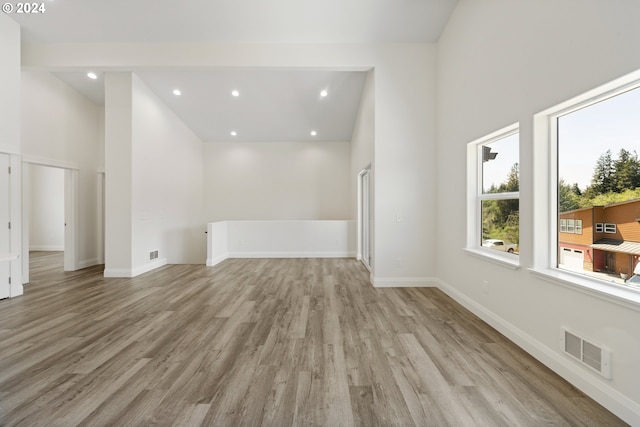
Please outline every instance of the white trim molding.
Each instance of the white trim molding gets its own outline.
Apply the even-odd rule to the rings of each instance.
[[[437,287],[440,281],[437,278],[431,277],[413,278],[415,277],[379,277],[371,276],[371,282],[374,287]]]
[[[135,268],[131,269],[104,269],[104,278],[132,278],[151,271],[155,269],[159,268],[167,264],[167,258],[162,258]]]
[[[437,279],[440,290],[494,328],[539,361],[631,425],[640,425],[640,404],[630,399],[604,382],[599,380],[584,368],[576,364],[566,356],[545,345],[503,318],[488,309],[444,281]]]

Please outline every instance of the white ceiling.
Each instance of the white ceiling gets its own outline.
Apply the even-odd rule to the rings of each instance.
[[[458,0],[114,0],[50,0],[45,3],[46,13],[37,15],[9,15],[21,25],[23,41],[27,43],[282,43],[355,43],[436,42]],[[354,126],[366,73],[362,72],[289,71],[235,69],[191,71],[148,69],[135,72],[203,141],[349,141]],[[104,104],[104,79],[99,70],[58,71],[55,75],[99,104]],[[86,77],[86,71],[98,71],[99,79],[94,81]],[[177,87],[184,94],[178,98],[171,93]],[[236,98],[230,95],[234,88],[242,93]],[[322,99],[319,94],[325,88],[330,93]],[[238,132],[236,138],[229,135],[232,130]],[[318,135],[312,138],[310,130],[316,130]]]

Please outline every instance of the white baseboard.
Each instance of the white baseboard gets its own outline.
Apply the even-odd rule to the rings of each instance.
[[[355,258],[355,252],[230,252],[228,254],[228,258]]]
[[[229,255],[226,253],[215,258],[206,260],[206,266],[210,267],[218,264],[229,258]]]
[[[29,251],[64,251],[64,245],[30,245],[29,247]]]
[[[438,287],[449,296],[508,338],[532,356],[551,369],[629,424],[640,426],[640,405],[611,387],[605,382],[595,377],[593,373],[578,365],[567,357],[550,348],[483,306],[440,279],[436,279],[438,283]]]
[[[371,282],[374,287],[437,287],[440,281],[436,278],[432,278],[426,277],[422,278],[404,277],[379,277],[371,276]]]
[[[131,269],[111,269],[105,268],[103,275],[106,278],[128,278],[132,277],[131,273]]]
[[[137,267],[133,269],[104,269],[104,277],[109,278],[130,278],[135,277],[153,270],[157,268],[161,267],[167,264],[167,259],[163,258],[147,264]]]
[[[24,294],[24,289],[23,284],[18,283],[14,284],[12,283],[10,286],[10,298],[13,298]]]
[[[81,261],[78,262],[78,269],[82,269],[90,267],[97,265],[99,265],[99,261],[98,258],[94,258],[94,259],[85,260]]]

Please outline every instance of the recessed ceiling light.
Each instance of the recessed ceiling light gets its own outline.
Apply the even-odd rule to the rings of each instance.
[[[322,97],[326,97],[328,94],[327,90],[323,90],[320,92],[320,96]]]
[[[96,73],[92,72],[88,72],[87,75],[87,77],[93,80],[96,80],[98,77]]]
[[[239,92],[238,90],[234,90],[231,92],[232,96],[237,97],[239,96]]]
[[[174,89],[173,92],[174,95],[179,96],[182,94],[180,90],[178,89]]]
[[[235,136],[233,137],[237,136],[237,132],[236,131],[232,131],[230,132],[231,136]]]
[[[317,134],[318,133],[314,130],[313,129],[310,133],[311,136],[316,136]]]

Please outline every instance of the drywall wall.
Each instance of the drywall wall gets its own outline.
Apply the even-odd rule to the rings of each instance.
[[[132,268],[132,98],[132,73],[126,72],[105,73],[105,103],[104,124],[105,140],[104,144],[105,184],[105,277],[131,276]]]
[[[0,17],[0,59],[0,95],[0,151],[19,153],[20,147],[20,110],[16,107],[20,102],[20,26],[3,13]]]
[[[135,74],[128,72],[106,73],[105,124],[106,213],[105,230],[105,277],[133,277],[168,263],[204,263],[206,256],[206,226],[202,218],[203,203],[202,142],[175,115]],[[151,259],[150,252],[158,251],[158,258]]]
[[[616,0],[604,3],[598,0],[542,0],[534,2],[477,1],[461,0],[438,44],[438,147],[437,152],[438,178],[437,215],[438,276],[442,279],[444,288],[511,338],[632,424],[640,425],[640,372],[637,368],[640,357],[639,311],[578,292],[574,289],[543,281],[529,272],[533,259],[533,158],[533,114],[639,68],[640,28],[637,24],[640,3]],[[463,251],[466,241],[466,143],[515,122],[520,122],[520,227],[521,269],[513,270],[470,256]],[[612,350],[613,356],[613,379],[608,381],[568,359],[560,351],[560,329],[564,326]]]
[[[365,71],[375,69],[375,246],[374,273],[381,285],[405,284],[422,285],[434,282],[437,247],[434,237],[436,231],[435,178],[435,82],[436,48],[434,44],[411,44],[313,44],[161,44],[77,44],[23,45],[22,56],[24,66],[42,69],[133,69],[137,67],[184,67],[192,69],[207,69],[213,67],[261,67],[287,69],[331,69]]]
[[[22,220],[21,201],[22,171],[20,157],[20,111],[17,107],[20,103],[21,38],[19,25],[3,13],[0,17],[0,78],[2,84],[0,88],[0,153],[9,153],[9,163],[12,170],[10,178],[10,215],[12,227],[9,233],[10,241],[8,246],[11,254],[10,261],[5,260],[0,265],[0,273],[4,277],[11,277],[10,296],[17,296],[23,293],[22,260],[18,257],[22,252]]]
[[[350,198],[350,166],[351,148],[349,142],[282,142],[254,143],[230,142],[226,143],[205,143],[204,148],[204,183],[206,214],[207,221],[236,220],[326,220],[351,219]]]
[[[207,244],[207,266],[213,266],[227,258],[336,258],[353,257],[355,253],[355,247],[349,243],[349,236],[354,233],[355,221],[349,220],[300,220],[286,221],[278,220],[276,221],[221,221],[207,224],[208,235]]]
[[[357,118],[354,127],[351,144],[351,169],[349,179],[351,191],[351,217],[358,221],[358,174],[366,168],[370,168],[370,207],[375,206],[375,171],[374,158],[375,136],[375,70],[370,70],[368,74],[364,85]],[[375,260],[375,210],[370,209],[370,238],[371,258]],[[357,247],[358,232],[351,236],[353,247]]]
[[[134,74],[132,81],[132,164],[131,172],[132,202],[132,269],[139,270],[149,263],[149,252],[159,250],[159,259],[165,259],[170,264],[191,263],[204,264],[206,257],[206,223],[202,218],[203,202],[203,149],[201,140]]]
[[[21,127],[23,160],[44,164],[67,165],[78,170],[78,204],[76,263],[80,268],[97,264],[97,223],[96,196],[99,128],[99,117],[101,110],[97,105],[49,73],[41,71],[23,71],[21,77]]]
[[[65,178],[63,169],[33,165],[29,169],[30,177],[29,181],[30,189],[29,242],[29,250],[60,251],[64,250],[64,224]]]

